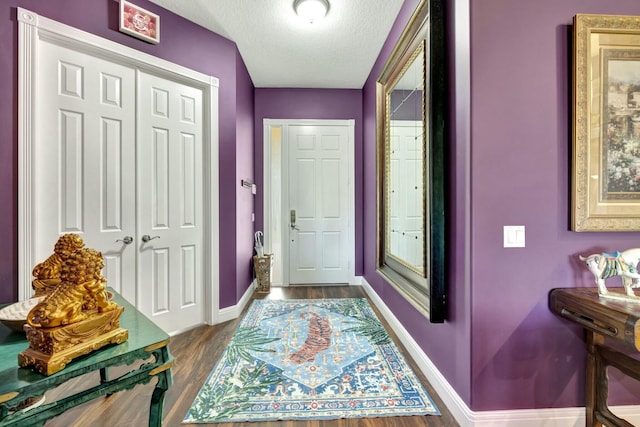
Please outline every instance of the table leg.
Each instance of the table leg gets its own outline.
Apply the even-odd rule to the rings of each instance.
[[[163,419],[163,410],[165,394],[168,388],[166,377],[172,375],[167,371],[166,371],[156,376],[158,377],[158,382],[152,394],[150,408],[149,423],[149,427],[161,427]]]
[[[596,346],[604,343],[604,337],[601,335],[586,329],[587,358],[586,365],[585,392],[586,422],[586,427],[602,427],[602,424],[596,420],[596,414],[598,406],[598,382],[600,374],[599,370],[603,368],[598,361],[598,355],[596,350]]]
[[[150,405],[149,423],[149,427],[161,427],[163,419],[163,409],[165,393],[168,390],[172,383],[172,377],[171,368],[173,361],[168,348],[166,346],[157,350],[156,355],[157,360],[162,363],[159,367],[155,368],[152,372],[153,375],[157,376],[158,380],[152,394]]]
[[[107,368],[101,368],[100,371],[100,384],[104,384],[108,382],[109,381],[108,372]],[[108,397],[112,395],[111,393],[107,394],[106,393],[105,397]]]

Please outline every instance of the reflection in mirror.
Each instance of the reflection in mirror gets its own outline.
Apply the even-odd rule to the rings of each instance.
[[[446,63],[444,31],[444,0],[422,0],[419,4],[389,57],[378,80],[376,117],[378,153],[378,272],[408,301],[432,322],[443,322],[446,314],[445,271],[445,183],[445,118],[447,107]]]
[[[425,214],[423,201],[424,197],[424,179],[425,175],[424,152],[423,100],[424,88],[424,51],[422,42],[412,56],[409,62],[387,95],[387,99],[389,143],[386,151],[389,178],[386,182],[388,186],[385,190],[388,200],[386,204],[388,222],[386,228],[386,253],[398,262],[424,277],[425,245],[423,241]]]

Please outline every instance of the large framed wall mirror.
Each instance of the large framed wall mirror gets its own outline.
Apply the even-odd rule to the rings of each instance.
[[[444,182],[447,94],[444,25],[444,5],[442,0],[423,0],[419,4],[389,57],[377,82],[378,206],[378,271],[410,302],[432,322],[444,322],[446,314],[445,259],[445,189]]]

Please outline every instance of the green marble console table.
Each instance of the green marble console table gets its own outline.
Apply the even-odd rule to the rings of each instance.
[[[7,326],[0,324],[0,427],[9,426],[43,426],[45,421],[58,415],[71,408],[96,398],[132,388],[138,384],[145,384],[158,377],[151,399],[149,421],[149,426],[162,426],[164,394],[172,383],[171,367],[174,360],[168,349],[169,336],[119,295],[110,289],[114,293],[113,300],[125,308],[120,320],[122,327],[128,330],[128,340],[122,344],[105,347],[93,353],[70,362],[64,369],[50,376],[43,376],[28,368],[18,368],[18,354],[29,347],[24,334],[11,331]],[[87,389],[54,402],[46,402],[25,412],[12,410],[29,398],[41,396],[48,390],[53,389],[71,379],[95,371],[100,371],[100,383]],[[146,359],[150,360],[115,379],[108,379],[108,367],[129,365]]]

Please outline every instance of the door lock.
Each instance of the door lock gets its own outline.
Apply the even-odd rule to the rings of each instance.
[[[290,225],[291,229],[299,230],[299,229],[296,225],[296,210],[294,209],[293,208],[290,212]]]
[[[122,242],[126,245],[128,245],[132,243],[134,239],[130,236],[126,236],[122,239],[115,240],[117,241],[115,242]]]

